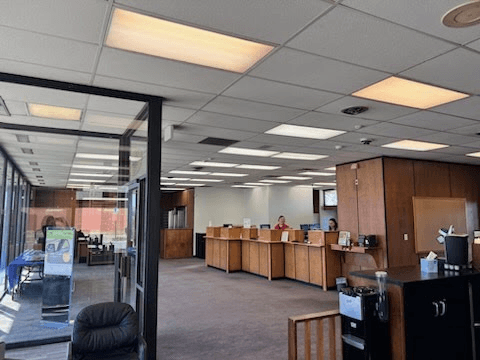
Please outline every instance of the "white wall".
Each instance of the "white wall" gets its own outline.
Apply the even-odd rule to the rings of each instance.
[[[270,224],[269,209],[269,200],[270,192],[269,190],[270,186],[265,186],[248,190],[244,190],[245,194],[245,217],[251,218],[251,224],[259,227],[260,224]]]
[[[209,225],[209,220],[213,226],[221,226],[226,223],[237,224],[243,224],[243,219],[245,216],[244,193],[245,189],[225,188],[205,188],[197,187],[195,190],[194,215],[194,233],[204,233]]]
[[[269,201],[270,224],[275,225],[280,215],[284,215],[286,218],[286,222],[292,227],[298,229],[300,228],[300,224],[310,224],[314,222],[313,203],[313,190],[309,188],[293,187],[279,186],[270,186],[269,188],[270,192]]]

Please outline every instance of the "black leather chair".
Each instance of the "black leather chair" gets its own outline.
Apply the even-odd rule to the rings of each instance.
[[[69,345],[69,360],[97,360],[101,359],[116,360],[144,360],[146,345],[144,339],[139,333],[139,328],[137,316],[134,310],[129,304],[114,302],[108,302],[88,306],[81,310],[77,316],[75,321],[73,330],[72,341]]]

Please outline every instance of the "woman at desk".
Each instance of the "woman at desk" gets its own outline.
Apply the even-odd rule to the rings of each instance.
[[[291,227],[285,222],[285,218],[282,214],[278,219],[278,221],[274,228],[278,230],[285,230]]]
[[[336,231],[338,230],[338,226],[337,222],[335,218],[330,218],[329,221],[329,231]]]

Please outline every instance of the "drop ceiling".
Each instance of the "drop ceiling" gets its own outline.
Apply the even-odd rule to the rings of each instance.
[[[174,126],[173,139],[162,144],[162,176],[168,176],[170,170],[192,170],[191,161],[208,161],[281,166],[278,170],[250,170],[230,168],[228,172],[249,173],[245,178],[224,178],[222,183],[208,183],[208,186],[230,186],[236,183],[253,182],[278,176],[295,176],[304,169],[321,171],[336,164],[385,155],[480,165],[480,160],[464,154],[480,151],[480,74],[477,68],[480,58],[480,28],[452,29],[441,25],[441,16],[460,2],[455,0],[396,1],[356,0],[330,1],[314,0],[241,2],[237,0],[166,0],[159,2],[140,0],[102,1],[47,0],[40,2],[20,0],[4,4],[0,17],[0,71],[156,95],[166,98],[163,111],[163,127]],[[114,6],[226,34],[275,45],[274,51],[246,72],[241,74],[109,48],[103,45]],[[0,93],[12,115],[0,117],[0,122],[17,124],[122,134],[145,104],[1,83]],[[118,141],[0,129],[0,143],[16,161],[33,184],[39,184],[29,162],[38,162],[47,186],[65,187],[74,164],[93,164],[97,162],[75,159],[75,153],[118,154]],[[471,97],[426,110],[422,110],[353,97],[352,93],[393,75],[466,93]],[[236,147],[329,156],[317,162],[220,154],[222,147],[198,143],[208,137],[236,140]],[[325,140],[306,139],[264,134],[282,123],[340,130],[347,133]],[[80,122],[32,118],[25,109],[27,101],[83,109]],[[433,151],[421,152],[385,148],[381,145],[404,139],[435,142],[451,146]],[[354,116],[344,115],[340,110],[351,106],[369,106],[368,112]],[[334,174],[306,180],[291,181],[290,185],[333,181]],[[146,143],[134,142],[135,154],[144,155]],[[16,135],[28,135],[31,143],[18,143]],[[144,123],[134,135],[146,136],[147,127]],[[142,172],[144,160],[132,165],[136,172]],[[21,148],[32,148],[34,155],[22,153]],[[218,168],[204,167],[201,171],[220,172]],[[361,145],[362,138],[372,139],[371,145]],[[103,161],[104,166],[115,165],[115,161]],[[110,171],[112,178],[108,181],[115,181],[115,171]]]

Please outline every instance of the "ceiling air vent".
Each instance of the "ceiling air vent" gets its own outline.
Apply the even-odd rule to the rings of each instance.
[[[18,135],[17,133],[16,137],[18,142],[23,143],[30,143],[30,141],[28,135]]]
[[[39,168],[34,168],[31,170],[39,172],[42,170]]]
[[[230,146],[240,141],[235,140],[225,139],[220,138],[208,137],[199,142],[199,144],[201,144],[212,145],[226,147]]]
[[[349,115],[357,115],[367,111],[369,108],[365,106],[356,106],[352,107],[346,108],[340,111],[343,113]]]
[[[11,115],[3,99],[3,98],[0,97],[0,115],[8,116],[12,116]]]
[[[29,162],[29,165],[34,166],[38,166],[39,165],[38,162]]]
[[[21,149],[24,154],[29,154],[33,155],[34,154],[32,149],[27,148],[23,148]]]

